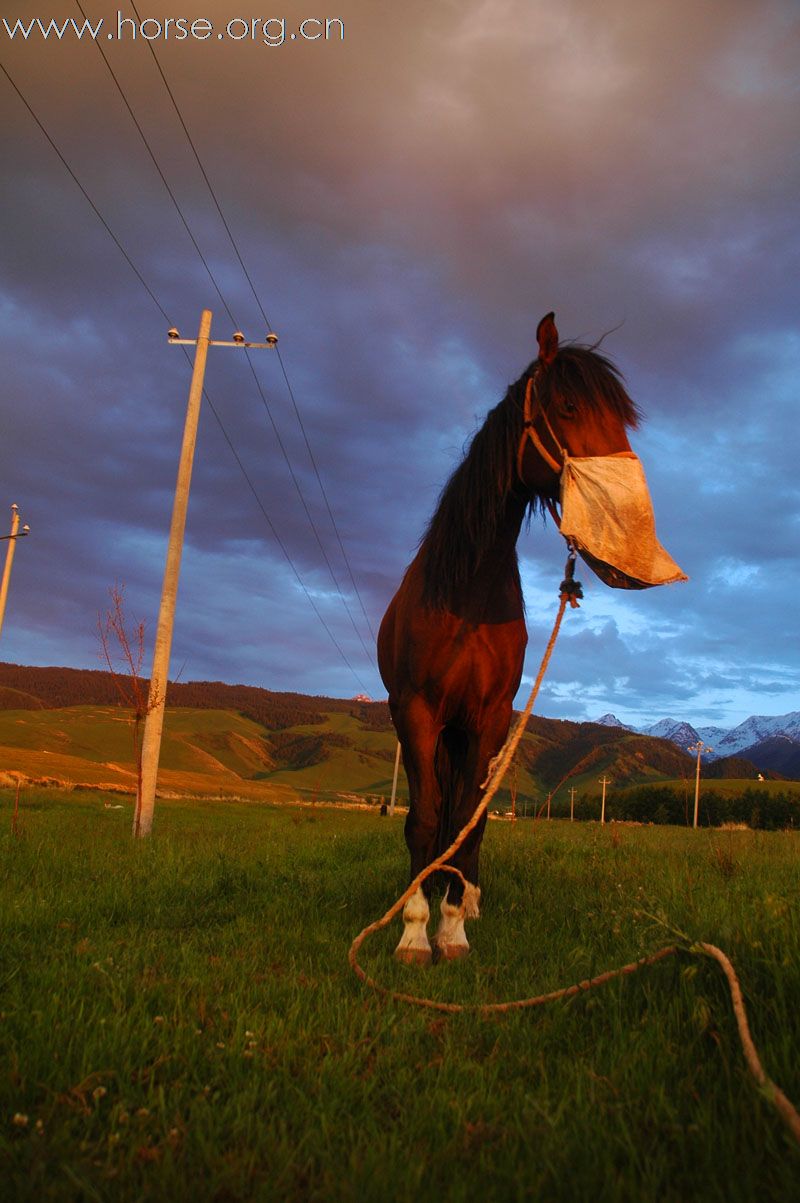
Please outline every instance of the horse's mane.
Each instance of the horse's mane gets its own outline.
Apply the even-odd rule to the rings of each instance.
[[[626,391],[622,374],[611,360],[597,351],[599,343],[592,346],[568,344],[561,347],[552,363],[540,376],[539,394],[543,407],[547,411],[555,396],[574,405],[578,416],[583,412],[607,413],[616,416],[628,427],[637,428],[641,415],[639,409]],[[535,367],[535,362],[522,376],[523,382]]]
[[[490,411],[482,427],[475,433],[463,459],[446,484],[422,540],[425,602],[435,607],[448,606],[473,577],[481,563],[496,542],[511,492],[526,498],[527,518],[537,509],[544,510],[545,495],[525,494],[516,470],[517,452],[522,433],[524,396],[527,380],[538,364],[534,360],[516,383],[511,385],[502,401]],[[593,348],[570,344],[561,347],[551,365],[540,373],[538,389],[544,410],[548,410],[555,397],[574,406],[577,418],[587,412],[613,413],[628,426],[637,426],[640,412],[625,390],[621,374],[612,362]]]

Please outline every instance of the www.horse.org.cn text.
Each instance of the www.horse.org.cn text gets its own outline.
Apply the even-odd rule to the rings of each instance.
[[[222,26],[205,17],[146,17],[138,21],[118,11],[114,20],[89,20],[42,18],[0,18],[0,30],[9,40],[30,41],[96,41],[100,39],[111,41],[209,41],[252,42],[274,47],[293,42],[342,42],[344,38],[344,21],[339,17],[328,18],[308,17],[300,20],[294,28],[288,28],[286,17],[232,17]]]

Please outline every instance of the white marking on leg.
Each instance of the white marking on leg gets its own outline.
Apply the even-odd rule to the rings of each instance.
[[[441,919],[435,937],[436,944],[442,957],[446,959],[457,959],[468,955],[470,948],[466,935],[464,923],[466,918],[477,918],[479,914],[480,889],[470,883],[467,883],[461,903],[456,906],[448,901],[449,889],[441,903]]]
[[[427,925],[430,915],[429,904],[420,886],[406,903],[403,910],[404,931],[394,955],[397,959],[406,963],[429,964],[431,959],[432,952],[427,933]]]

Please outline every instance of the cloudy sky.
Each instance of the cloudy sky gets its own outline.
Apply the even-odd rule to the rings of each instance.
[[[605,342],[647,418],[633,442],[647,469],[661,539],[691,578],[689,583],[630,595],[611,591],[583,569],[586,603],[568,617],[538,709],[551,717],[593,718],[608,710],[637,725],[668,715],[718,725],[800,709],[797,402],[799,353],[798,104],[800,12],[795,0],[425,0],[284,0],[269,8],[209,0],[193,7],[135,0],[147,39],[99,0],[80,0],[97,36],[44,36],[32,20],[84,23],[77,2],[18,0],[0,26],[0,93],[2,128],[0,521],[16,501],[33,534],[17,546],[0,660],[100,668],[96,623],[114,583],[124,585],[128,614],[154,632],[190,368],[182,350],[166,345],[168,324],[193,338],[204,306],[214,311],[213,336],[264,338],[264,316],[280,336],[280,352],[211,349],[189,510],[171,673],[337,696],[385,696],[374,663],[373,634],[465,441],[534,355],[536,321],[553,308],[563,338]],[[530,632],[525,694],[554,616],[565,551],[552,525],[537,523],[519,540]]]

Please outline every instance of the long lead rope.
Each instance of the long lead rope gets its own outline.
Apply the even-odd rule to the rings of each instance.
[[[471,818],[444,852],[420,872],[382,917],[364,928],[353,941],[348,952],[348,962],[359,979],[380,994],[393,1000],[449,1014],[469,1012],[479,1014],[496,1014],[531,1008],[577,995],[655,964],[682,951],[712,957],[721,967],[728,983],[739,1036],[748,1069],[764,1097],[774,1106],[796,1141],[800,1145],[800,1115],[786,1095],[765,1072],[752,1039],[739,981],[731,961],[717,946],[702,942],[685,947],[678,944],[669,945],[624,966],[607,971],[597,976],[548,993],[524,999],[488,1004],[460,1004],[443,1002],[391,989],[380,984],[361,967],[357,959],[359,950],[368,937],[387,926],[426,879],[436,871],[452,872],[467,886],[466,880],[458,869],[447,863],[478,823],[500,785],[522,737],[548,667],[567,605],[577,609],[582,594],[581,586],[574,578],[575,555],[571,549],[560,591],[560,602],[554,625],[527,703],[500,751],[490,764],[482,795]]]

